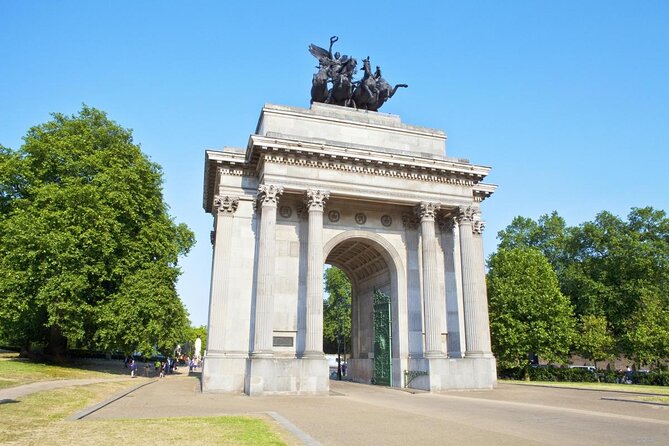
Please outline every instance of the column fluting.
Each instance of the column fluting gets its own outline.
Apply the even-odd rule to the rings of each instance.
[[[263,184],[258,187],[258,198],[260,205],[260,225],[256,290],[255,332],[252,356],[257,357],[271,357],[273,353],[273,325],[274,303],[273,289],[275,278],[275,238],[277,203],[280,196],[283,192],[283,187]]]
[[[213,236],[214,245],[212,263],[212,278],[210,292],[207,344],[206,348],[207,354],[221,354],[225,348],[224,328],[229,296],[228,297],[229,274],[231,258],[230,253],[230,247],[232,239],[233,216],[238,206],[239,201],[238,197],[224,196],[216,196],[214,200],[215,216],[215,230]]]
[[[306,319],[305,357],[323,357],[323,352],[323,223],[323,214],[325,202],[329,197],[329,192],[321,190],[313,189],[306,192],[306,198],[308,213],[308,252],[307,256]]]
[[[439,287],[438,280],[435,229],[435,214],[439,207],[437,203],[422,202],[416,208],[416,214],[420,218],[422,245],[423,295],[425,334],[425,358],[445,357],[442,346],[440,329],[441,329],[439,305]]]
[[[489,321],[487,315],[487,297],[485,291],[485,280],[482,254],[473,235],[474,231],[475,217],[478,212],[476,208],[469,206],[461,206],[459,210],[458,218],[460,229],[460,235],[462,266],[463,297],[465,321],[465,333],[466,357],[478,357],[490,355]]]

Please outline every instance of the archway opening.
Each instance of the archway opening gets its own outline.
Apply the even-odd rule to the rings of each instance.
[[[350,282],[350,312],[346,312],[347,301],[338,296],[339,302],[326,294],[324,313],[327,319],[329,306],[340,305],[339,310],[329,313],[340,317],[344,314],[351,319],[341,323],[344,332],[341,337],[349,342],[345,344],[338,343],[340,350],[344,345],[346,349],[345,378],[357,382],[393,385],[393,377],[392,360],[398,356],[397,351],[396,331],[393,327],[396,320],[396,296],[392,295],[396,287],[392,286],[395,279],[394,269],[389,256],[385,249],[375,241],[362,237],[350,237],[336,244],[327,255],[326,266],[330,265],[341,271]],[[385,296],[388,304],[384,320],[382,314],[384,310],[374,305]],[[325,322],[339,327],[340,320]],[[350,338],[346,332],[347,326],[350,326]],[[331,331],[324,330],[324,335],[330,334],[332,340]]]

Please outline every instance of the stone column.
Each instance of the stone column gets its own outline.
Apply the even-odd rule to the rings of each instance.
[[[408,317],[408,337],[409,358],[424,358],[423,326],[423,313],[421,291],[420,285],[421,281],[419,242],[419,234],[417,230],[420,222],[419,218],[414,213],[402,215],[402,220],[405,230],[407,265],[407,297],[408,301],[407,305]]]
[[[457,224],[453,215],[449,214],[438,221],[442,234],[442,244],[444,251],[444,256],[446,307],[446,313],[448,332],[448,342],[447,353],[449,357],[458,358],[462,358],[464,349],[464,335],[462,332],[464,325],[464,321],[462,305],[462,298],[459,238]]]
[[[459,210],[458,218],[460,230],[460,237],[462,264],[463,301],[464,301],[466,357],[478,357],[491,356],[490,347],[489,324],[487,312],[487,298],[485,290],[485,280],[483,272],[483,259],[473,235],[474,225],[474,218],[478,210],[470,206],[461,206]]]
[[[329,197],[329,192],[315,189],[307,191],[306,196],[308,211],[308,239],[306,305],[306,328],[305,357],[323,357],[323,265],[323,211],[325,202]]]
[[[277,204],[279,197],[283,192],[283,188],[272,185],[263,184],[258,187],[258,197],[261,209],[256,287],[255,332],[252,356],[257,357],[271,357],[273,353],[273,323],[274,301],[273,288],[275,277],[275,235]]]
[[[482,235],[486,223],[480,219],[473,222],[473,232],[474,244],[476,248],[476,255],[475,259],[479,262],[476,271],[478,277],[479,291],[480,297],[477,301],[477,313],[480,320],[479,337],[480,347],[486,356],[492,356],[491,346],[489,318],[487,296],[487,288],[485,272],[485,260],[483,246],[483,239]]]
[[[439,289],[436,252],[435,225],[435,213],[439,209],[439,205],[435,203],[422,202],[416,208],[416,213],[420,219],[422,243],[423,297],[425,328],[425,358],[432,358],[444,357],[441,340],[441,330],[439,304]]]
[[[215,216],[215,229],[212,238],[214,244],[212,266],[212,278],[210,292],[208,331],[208,339],[206,348],[207,354],[222,354],[225,348],[224,326],[229,296],[228,291],[231,256],[230,255],[230,248],[232,237],[233,215],[237,208],[239,201],[238,197],[224,196],[216,196],[214,200]]]

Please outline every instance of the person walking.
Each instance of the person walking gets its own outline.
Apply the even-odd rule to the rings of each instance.
[[[137,368],[137,366],[134,358],[131,358],[129,364],[130,369],[131,373],[131,378],[134,378],[135,376],[135,372]]]

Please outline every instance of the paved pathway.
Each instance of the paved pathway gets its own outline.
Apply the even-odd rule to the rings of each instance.
[[[125,381],[131,379],[130,377],[120,377],[118,378],[71,379],[69,379],[46,381],[41,381],[14,387],[4,389],[0,389],[0,403],[9,400],[13,400],[33,393],[51,390],[64,387],[78,386],[110,381]]]
[[[295,444],[407,445],[414,444],[522,445],[544,444],[551,445],[582,444],[597,445],[624,444],[669,445],[669,407],[648,405],[605,399],[630,397],[616,392],[608,392],[534,387],[504,384],[492,391],[433,394],[425,393],[413,394],[395,389],[331,381],[331,395],[290,397],[282,396],[254,397],[199,392],[199,382],[196,377],[171,376],[143,387],[93,412],[83,419],[141,418],[223,415],[228,414],[269,414],[286,429],[293,430]]]

